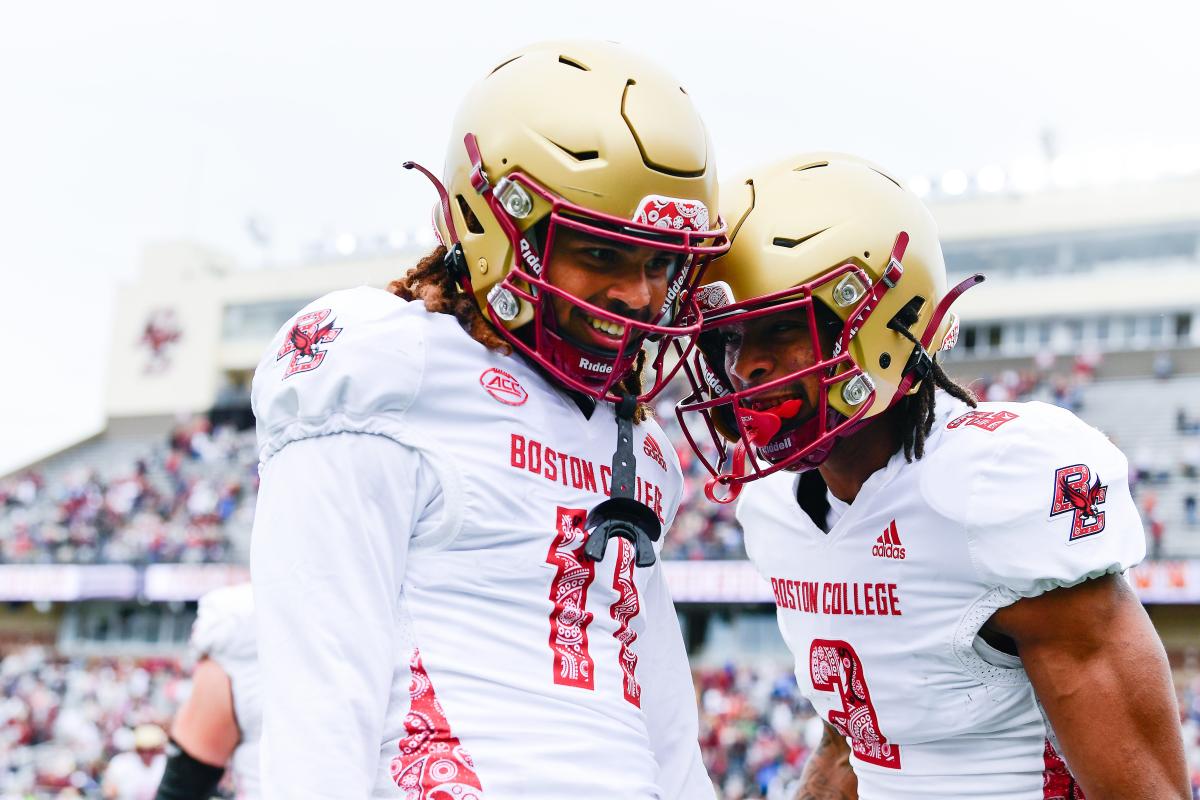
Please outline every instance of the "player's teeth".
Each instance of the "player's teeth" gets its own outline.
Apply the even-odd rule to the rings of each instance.
[[[623,331],[623,326],[617,323],[600,320],[589,316],[588,320],[591,325],[598,330],[610,336],[620,336]]]

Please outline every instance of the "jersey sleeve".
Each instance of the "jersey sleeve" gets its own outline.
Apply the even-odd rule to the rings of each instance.
[[[957,457],[942,467],[956,467],[962,486],[954,487],[954,477],[941,472],[949,490],[961,492],[962,503],[958,507],[975,567],[985,582],[1006,588],[1025,598],[1106,574],[1123,572],[1144,559],[1146,546],[1142,524],[1128,486],[1127,458],[1102,434],[1063,409],[1040,403],[1011,404],[1013,417],[994,430],[966,425],[942,434],[960,438],[959,445],[947,449]]]
[[[696,695],[681,631],[660,560],[653,566],[644,597],[646,620],[644,660],[642,704],[651,745],[659,770],[659,784],[664,800],[713,800],[714,790],[703,763],[700,752]]]
[[[252,592],[249,583],[236,586],[223,587],[207,593],[199,600],[196,620],[193,625],[190,641],[192,649],[199,655],[211,658],[229,673],[235,664],[251,662],[256,658],[256,642],[254,634],[254,612]]]
[[[424,310],[420,303],[410,303],[384,291],[364,286],[331,293],[307,305],[278,331],[256,369],[252,391],[252,406],[256,418],[260,462],[265,463],[286,444],[303,439],[343,432],[379,434],[405,443],[405,413],[420,390],[425,365]]]
[[[436,477],[421,452],[379,435],[339,433],[294,441],[264,464],[251,543],[251,563],[262,687],[261,782],[264,800],[326,800],[369,797],[375,775],[386,710],[398,669],[411,645],[397,619],[411,539],[441,522],[444,501]]]

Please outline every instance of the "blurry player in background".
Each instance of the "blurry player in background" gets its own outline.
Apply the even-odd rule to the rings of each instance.
[[[255,374],[253,393],[262,468],[251,556],[263,683],[262,791],[265,798],[377,798],[491,800],[710,798],[714,795],[700,758],[694,690],[677,619],[655,554],[680,502],[682,474],[667,438],[639,409],[670,377],[661,357],[670,343],[700,330],[691,290],[702,260],[726,247],[717,221],[715,168],[706,131],[686,92],[662,69],[612,43],[556,42],[527,47],[498,62],[465,98],[453,126],[445,170],[435,221],[443,244],[386,292],[362,287],[333,293],[308,305],[279,332]]]
[[[117,754],[111,760],[102,779],[101,788],[104,800],[152,800],[165,766],[164,748],[167,743],[167,736],[161,728],[152,724],[143,724],[134,729],[132,738],[133,750]]]
[[[704,413],[717,453],[699,448],[710,464],[726,470],[709,490],[727,497],[745,485],[738,509],[749,555],[774,590],[779,626],[796,660],[799,687],[832,727],[805,769],[799,798],[1077,800],[1190,798],[1175,703],[1165,653],[1142,607],[1120,573],[1144,558],[1144,534],[1126,482],[1127,460],[1105,437],[1063,409],[1039,403],[980,403],[946,376],[934,358],[957,338],[958,324],[948,307],[978,276],[949,290],[934,221],[916,197],[870,163],[839,154],[814,154],[788,159],[727,186],[723,206],[733,234],[732,250],[708,271],[713,283],[704,290],[703,358],[694,363],[695,394],[681,404],[681,417]]]
[[[166,769],[154,800],[207,800],[215,793],[228,765],[232,768],[235,796],[239,800],[256,800],[259,796],[258,771],[258,746],[262,720],[254,622],[253,596],[249,583],[210,591],[200,601],[190,643],[200,657],[193,673],[191,693],[173,721]]]

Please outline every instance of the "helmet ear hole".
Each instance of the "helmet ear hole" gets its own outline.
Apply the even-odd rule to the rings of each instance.
[[[463,195],[457,194],[456,199],[460,212],[462,215],[468,231],[474,234],[483,234],[485,231],[479,219],[467,203]]]
[[[888,328],[899,333],[901,329],[908,330],[917,322],[921,309],[925,302],[925,298],[918,296],[913,296],[887,323]]]

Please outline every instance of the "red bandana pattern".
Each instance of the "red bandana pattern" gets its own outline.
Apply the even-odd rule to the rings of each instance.
[[[582,526],[587,515],[585,510],[558,507],[556,536],[548,551],[546,562],[557,569],[550,588],[549,598],[553,606],[550,616],[550,643],[554,653],[554,684],[594,690],[594,661],[589,651],[587,630],[594,616],[586,608],[588,590],[595,577],[595,562],[584,558],[582,554],[586,533]]]
[[[640,603],[637,589],[634,580],[635,558],[635,549],[629,540],[618,539],[619,549],[617,566],[614,573],[613,587],[618,593],[618,599],[610,608],[611,617],[620,625],[613,637],[620,643],[619,661],[624,677],[623,684],[625,700],[640,708],[640,688],[635,675],[638,657],[632,649],[632,644],[637,638],[637,633],[630,628],[630,621],[640,612]]]
[[[701,231],[707,229],[709,221],[709,212],[705,205],[699,201],[651,195],[644,198],[633,218],[634,222],[665,229]]]
[[[450,726],[421,660],[419,651],[414,649],[410,663],[412,678],[410,687],[411,707],[404,720],[407,736],[399,742],[400,754],[391,762],[391,774],[395,783],[404,793],[403,800],[483,800],[482,788],[471,758],[457,737],[451,733]]]

